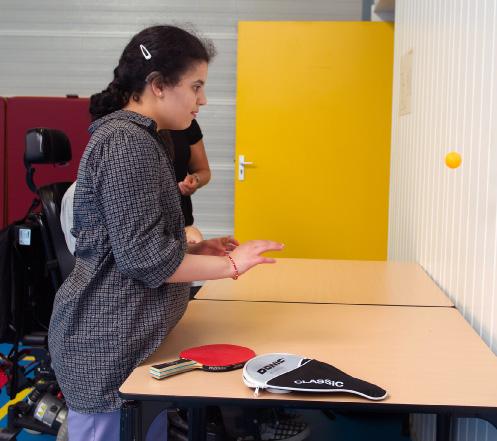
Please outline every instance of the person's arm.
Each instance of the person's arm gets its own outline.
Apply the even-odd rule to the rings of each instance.
[[[203,139],[201,139],[190,147],[191,153],[189,164],[189,173],[193,175],[197,175],[199,179],[197,189],[205,185],[210,181],[211,177],[211,173]]]
[[[226,255],[222,256],[202,255],[186,254],[184,258],[172,276],[167,279],[168,283],[181,282],[189,282],[197,280],[212,280],[226,278],[236,278],[258,264],[267,263],[274,263],[275,259],[262,256],[261,254],[268,251],[279,251],[283,249],[283,245],[276,242],[264,240],[252,240],[244,243],[236,247],[229,255],[231,259]]]
[[[266,251],[282,249],[282,245],[275,242],[265,241],[251,241],[237,247],[230,253],[234,263],[223,254],[238,244],[232,238],[223,242],[223,238],[204,241],[192,247],[191,252],[201,253],[203,255],[185,254],[183,248],[183,239],[168,229],[160,202],[161,188],[164,179],[171,180],[171,185],[175,185],[173,175],[165,177],[166,169],[160,162],[160,156],[154,146],[147,142],[135,132],[130,132],[126,129],[112,131],[111,139],[103,146],[100,154],[92,158],[92,165],[95,169],[94,183],[97,207],[102,215],[104,224],[109,236],[112,251],[118,270],[126,276],[140,281],[146,286],[154,288],[168,282],[185,282],[233,277],[260,263],[271,263],[275,260],[259,255]]]
[[[167,167],[165,158],[157,147],[151,135],[142,133],[140,129],[133,130],[126,127],[120,127],[113,130],[108,139],[102,140],[98,148],[93,149],[89,164],[92,170],[92,177],[97,211],[108,235],[112,253],[118,270],[127,277],[140,281],[147,287],[155,288],[163,284],[176,271],[184,257],[184,239],[168,222],[167,213],[171,212],[174,216],[176,207],[173,203],[165,210],[162,204],[163,191],[175,191],[176,181],[172,171]]]
[[[205,185],[210,181],[211,173],[203,139],[190,146],[191,155],[188,167],[189,174],[185,178],[183,181],[178,184],[181,192],[184,196],[188,196],[194,193],[199,188]]]

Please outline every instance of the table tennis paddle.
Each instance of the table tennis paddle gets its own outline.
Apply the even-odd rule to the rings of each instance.
[[[179,355],[180,358],[176,360],[151,366],[149,371],[152,376],[157,379],[163,379],[177,374],[195,369],[200,369],[211,372],[220,372],[229,371],[242,368],[247,361],[255,356],[255,352],[249,348],[241,346],[228,344],[210,344],[191,348],[183,350]]]

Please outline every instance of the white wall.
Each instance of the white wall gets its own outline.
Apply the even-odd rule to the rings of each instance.
[[[0,96],[30,95],[35,96],[62,96],[69,94],[88,96],[105,88],[111,78],[112,71],[124,46],[133,34],[149,25],[174,22],[178,24],[191,23],[204,35],[213,39],[219,54],[211,65],[207,89],[209,104],[201,112],[199,117],[213,173],[212,182],[193,197],[195,220],[207,236],[233,233],[233,165],[235,130],[235,104],[237,25],[238,20],[361,20],[362,0],[108,0],[21,0],[0,0]]]
[[[396,17],[392,146],[389,246],[389,259],[418,261],[451,298],[462,313],[493,351],[497,350],[496,290],[497,258],[497,82],[496,78],[497,2],[493,0],[396,0]],[[413,49],[412,94],[412,114],[399,116],[400,57]],[[497,440],[497,430],[488,424],[477,420],[460,420],[457,429],[457,440]],[[434,440],[434,419],[427,417],[415,419],[414,429],[418,440]],[[451,170],[444,165],[444,155],[453,149],[462,153],[463,164],[459,169]]]

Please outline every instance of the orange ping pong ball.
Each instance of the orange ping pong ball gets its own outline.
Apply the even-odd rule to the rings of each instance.
[[[461,155],[457,152],[453,151],[448,153],[445,157],[445,162],[448,167],[452,169],[458,168],[461,165],[462,161]]]

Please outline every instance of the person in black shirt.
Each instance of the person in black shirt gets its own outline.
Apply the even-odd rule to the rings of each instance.
[[[210,181],[211,175],[210,169],[203,141],[203,134],[195,118],[189,128],[180,131],[174,130],[169,131],[172,143],[174,147],[173,152],[173,161],[176,177],[181,195],[181,206],[185,222],[185,230],[188,243],[195,243],[202,240],[202,236],[199,230],[193,226],[194,222],[193,211],[191,196],[197,189],[205,185]]]

